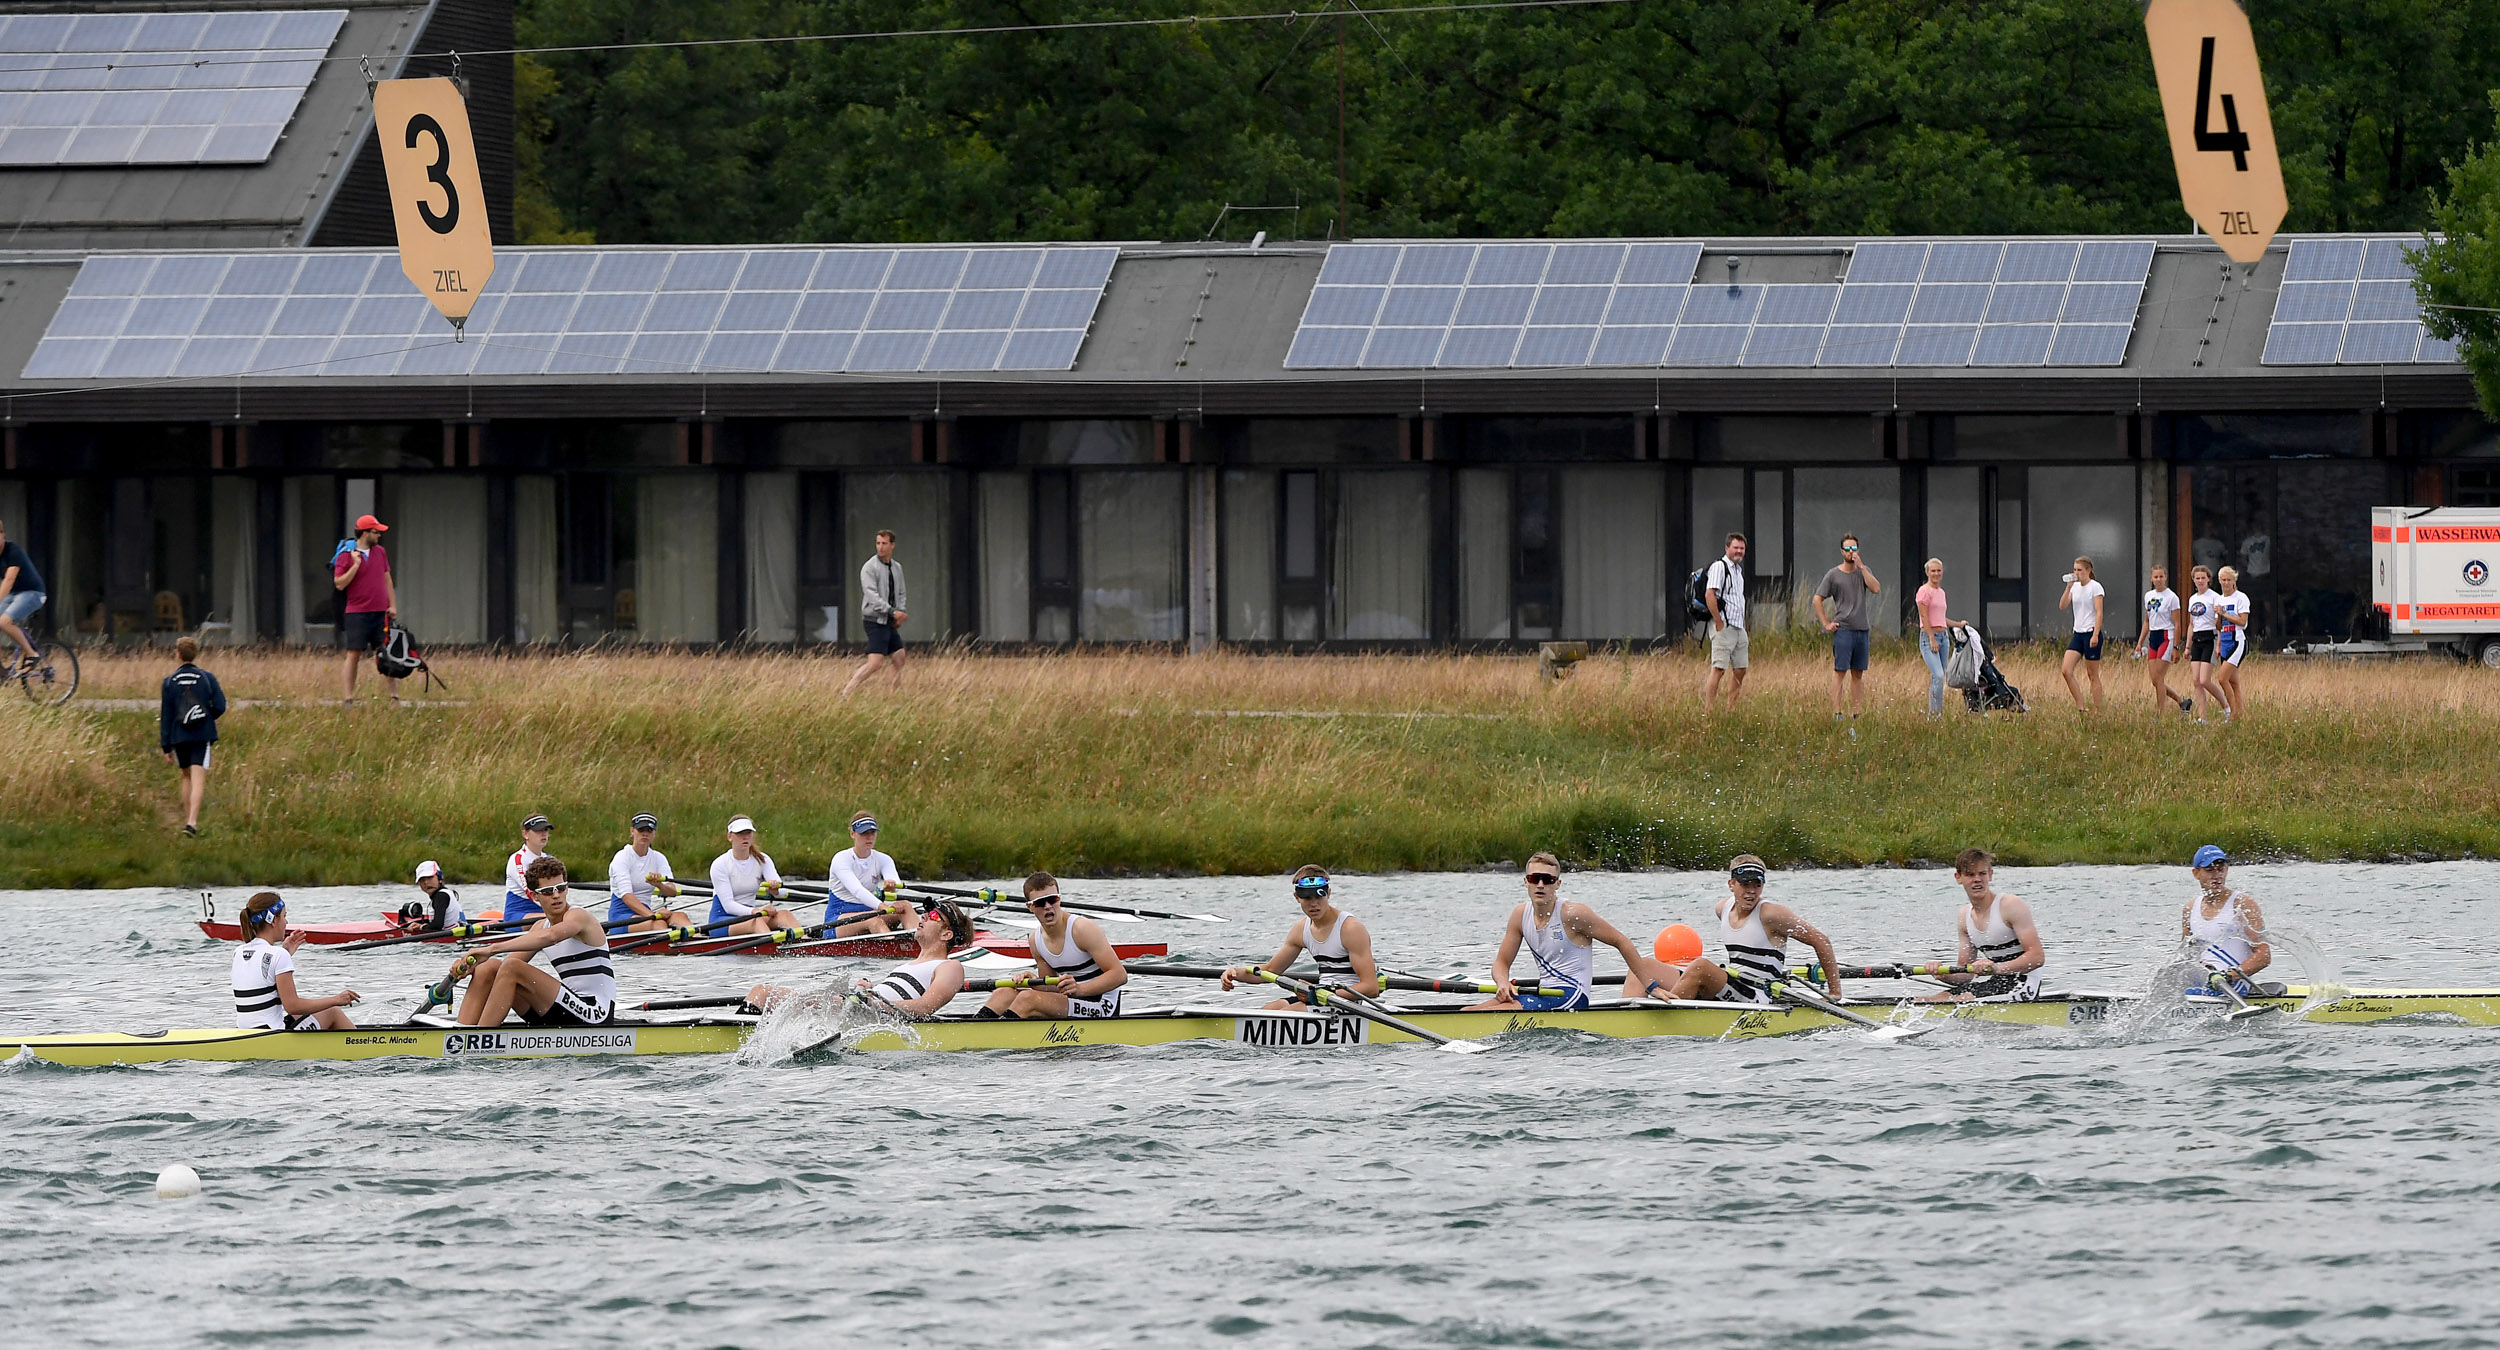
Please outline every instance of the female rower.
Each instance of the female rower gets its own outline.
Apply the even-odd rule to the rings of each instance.
[[[304,934],[290,934],[284,917],[285,903],[275,892],[261,892],[247,902],[239,922],[245,941],[231,960],[230,977],[238,1028],[281,1030],[350,1030],[355,1025],[344,1009],[360,1001],[352,988],[322,999],[307,998],[297,994],[292,957],[305,940]]]
[[[873,982],[864,976],[856,982],[853,993],[875,1006],[914,1018],[932,1017],[963,989],[967,977],[963,964],[947,954],[970,943],[975,931],[972,920],[953,900],[940,900],[922,914],[914,931],[918,947],[917,957]],[[790,986],[759,984],[749,990],[743,1012],[762,1013],[785,1005],[795,992]],[[823,1008],[821,997],[809,997],[797,1006]]]
[[[616,988],[607,934],[595,912],[570,904],[566,865],[548,854],[530,861],[523,877],[529,898],[541,908],[544,916],[519,935],[466,952],[452,964],[445,987],[475,973],[457,1019],[462,1026],[496,1026],[517,1010],[526,1024],[549,1026],[604,1026],[613,1017]],[[533,967],[530,957],[542,950],[549,954],[552,971]]]
[[[2190,626],[2188,656],[2194,688],[2212,706],[2222,707],[2227,714],[2228,706],[2220,685],[2214,680],[2212,669],[2216,654],[2219,595],[2211,589],[2212,571],[2200,563],[2191,570],[2192,590],[2185,604]],[[2202,724],[2206,719],[2200,716],[2194,720]]]
[[[2216,609],[2218,660],[2215,673],[2222,694],[2224,721],[2231,722],[2244,712],[2244,699],[2239,680],[2241,666],[2252,644],[2249,622],[2252,609],[2251,597],[2237,588],[2238,572],[2227,565],[2218,574],[2220,593]]]
[[[800,926],[795,912],[765,902],[778,897],[784,884],[772,859],[755,847],[755,827],[751,818],[739,814],[727,824],[728,850],[714,859],[709,869],[714,895],[708,926],[715,934],[754,935]]]

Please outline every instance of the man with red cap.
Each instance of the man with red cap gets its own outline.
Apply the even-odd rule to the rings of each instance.
[[[356,520],[353,540],[342,543],[333,560],[334,586],[342,595],[340,620],[336,630],[336,641],[347,653],[344,669],[344,702],[354,703],[358,667],[367,654],[380,650],[388,624],[396,621],[396,598],[387,552],[379,540],[388,527],[369,513]],[[398,679],[387,679],[391,700],[397,702]]]

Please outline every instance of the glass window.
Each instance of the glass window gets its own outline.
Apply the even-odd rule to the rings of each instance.
[[[1512,549],[1510,472],[1504,470],[1463,470],[1458,474],[1459,638],[1466,640],[1505,640],[1511,636],[1510,558]]]
[[[2029,472],[2031,613],[2034,632],[2056,637],[2073,631],[2070,612],[2056,608],[2075,556],[2089,556],[2105,593],[2104,636],[2132,636],[2137,626],[2131,616],[2145,585],[2137,562],[2137,469],[2132,465],[2101,467],[2033,467]],[[2359,516],[2366,539],[2367,511]]]
[[[1654,637],[1666,631],[1666,584],[1663,541],[1664,478],[1660,469],[1650,466],[1562,469],[1564,636],[1593,639]]]
[[[1696,425],[1697,456],[1704,462],[1747,462],[1837,460],[1879,460],[1883,457],[1874,419],[1864,416],[1777,417],[1728,417],[1701,418]]]
[[[2185,460],[2249,459],[2284,459],[2365,456],[2369,451],[2369,418],[2363,414],[2213,414],[2179,416],[2174,423],[2174,457]]]
[[[1458,457],[1469,462],[1500,463],[1575,461],[1618,461],[1636,458],[1635,420],[1627,416],[1608,417],[1498,418],[1453,419],[1444,426],[1457,443]]]
[[[487,640],[487,537],[486,480],[481,476],[434,474],[390,477],[382,481],[382,499],[390,505],[388,541],[399,608],[412,631],[433,643],[479,643]]]
[[[1952,420],[1951,459],[1967,460],[2124,459],[2125,452],[2118,421],[2107,413],[2039,416],[1958,416]]]
[[[1018,472],[996,472],[979,474],[977,484],[980,525],[979,553],[982,579],[979,618],[980,636],[992,641],[1025,641],[1031,638],[1031,475]]]
[[[2405,453],[2422,458],[2500,457],[2500,427],[2471,412],[2417,412],[2404,415]]]
[[[1225,638],[1238,641],[1267,641],[1276,638],[1276,474],[1262,471],[1226,470],[1221,481],[1223,517],[1221,527]]]
[[[1556,637],[1560,619],[1560,590],[1561,522],[1556,519],[1559,506],[1555,471],[1532,469],[1513,473],[1512,514],[1511,592],[1514,634],[1520,639],[1543,640]]]
[[[2369,624],[2369,508],[2390,500],[2389,466],[2381,462],[2325,462],[2195,466],[2189,476],[2190,508],[2195,527],[2189,551],[2194,561],[2213,568],[2233,566],[2255,605],[2253,625],[2258,640],[2270,646],[2289,638],[2349,636]]]
[[[859,615],[861,565],[875,553],[875,534],[880,530],[893,530],[897,540],[895,560],[902,565],[907,618],[901,633],[906,641],[936,641],[950,634],[948,559],[950,555],[946,475],[933,472],[858,472],[845,475],[843,486],[844,540],[849,551],[843,559],[846,632],[851,641],[865,641]]]
[[[1688,571],[1700,569],[1724,555],[1727,534],[1744,531],[1746,482],[1744,470],[1702,468],[1693,470],[1691,482],[1691,526],[1692,554]],[[1756,570],[1749,539],[1749,556],[1745,565],[1749,575]]]
[[[1174,472],[1090,472],[1078,476],[1081,601],[1079,635],[1090,641],[1176,641],[1187,634],[1182,579],[1185,558],[1182,474]]]
[[[1428,475],[1418,472],[1347,472],[1338,476],[1338,508],[1332,555],[1335,585],[1331,586],[1328,637],[1349,640],[1423,639],[1428,636],[1430,521]]]
[[[331,530],[338,480],[328,475],[290,477],[284,481],[282,500],[282,548],[289,562],[283,582],[284,640],[296,643],[320,643],[330,640],[335,609],[331,566],[337,534]],[[99,518],[67,511],[68,501],[60,518],[65,523]],[[54,586],[66,585],[64,577],[50,577]],[[64,483],[64,496],[73,485]]]
[[[1793,473],[1793,514],[1797,548],[1795,606],[1800,618],[1812,618],[1810,597],[1828,570],[1839,563],[1842,535],[1855,533],[1861,546],[1861,559],[1885,590],[1869,598],[1871,627],[1882,633],[1900,632],[1901,592],[1899,471],[1888,467],[1799,469]]]
[[[771,456],[774,465],[789,467],[899,466],[911,464],[911,426],[907,421],[803,422],[783,424],[778,428]]]
[[[1751,510],[1754,538],[1747,560],[1749,574],[1767,579],[1778,579],[1790,572],[1788,472],[1781,470],[1756,470],[1750,474],[1752,494]]]
[[[563,636],[559,599],[559,542],[557,478],[533,475],[513,480],[513,562],[514,566],[513,641],[524,644],[556,642]]]
[[[1913,595],[1924,580],[1924,558],[1934,556],[1945,564],[1944,588],[1948,598],[1949,618],[1978,620],[1985,582],[1980,565],[1985,542],[1982,469],[1975,467],[1934,467],[1927,470],[1926,536],[1924,553],[1915,561],[1919,567],[1904,575],[1905,594]]]
[[[795,643],[799,635],[800,474],[793,473],[757,473],[747,475],[742,486],[744,564],[746,571],[746,635],[756,642]]]
[[[1243,462],[1254,464],[1392,463],[1398,460],[1400,427],[1396,418],[1364,419],[1255,419],[1244,424],[1236,446]]]
[[[1018,435],[1017,462],[1030,465],[1101,465],[1152,464],[1155,460],[1152,422],[1148,421],[1069,420],[1065,421],[1028,421],[1021,424]]]
[[[718,640],[719,479],[710,473],[642,477],[635,492],[634,607],[639,638],[654,642],[710,642]],[[624,596],[620,591],[617,607],[621,624]]]

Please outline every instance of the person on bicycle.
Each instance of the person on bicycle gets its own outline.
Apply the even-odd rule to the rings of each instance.
[[[41,651],[23,626],[47,600],[45,581],[22,546],[8,538],[5,521],[0,521],[0,633],[14,642],[19,671],[36,667]]]

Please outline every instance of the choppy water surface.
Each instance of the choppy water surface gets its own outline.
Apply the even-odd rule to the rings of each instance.
[[[928,1344],[1551,1345],[2486,1345],[2499,1343],[2500,1032],[2444,1025],[2314,1026],[2267,1018],[2238,1028],[2173,1014],[2097,1034],[1964,1025],[1894,1049],[1845,1032],[1759,1042],[1600,1042],[1544,1033],[1468,1058],[1407,1046],[1318,1053],[1203,1046],[1033,1054],[836,1056],[800,1064],[740,1058],[0,1069],[0,1247],[16,1344],[385,1343]],[[0,894],[0,1018],[64,1031],[225,1024],[227,948],[198,936],[188,894]],[[2242,867],[2237,879],[2353,986],[2491,984],[2500,865]],[[2063,868],[2000,874],[2036,905],[2062,985],[2139,990],[2166,957],[2190,883],[2184,869]],[[1421,971],[1481,970],[1518,881],[1507,875],[1343,877],[1340,902],[1369,921],[1388,964]],[[1946,955],[1958,895],[1945,872],[1783,873],[1773,891],[1835,934],[1845,961]],[[1266,956],[1292,912],[1278,879],[1071,883],[1071,895],[1235,914],[1233,926],[1126,925],[1200,959]],[[1717,876],[1573,875],[1565,888],[1636,933],[1705,919]],[[358,987],[368,1016],[404,1009],[443,953],[336,954],[308,946],[297,958],[306,993]],[[850,962],[622,958],[628,997],[732,991],[769,971],[827,981],[869,968]],[[362,918],[397,892],[294,892],[290,918]],[[204,1197],[161,1202],[152,1178],[172,1161],[199,1169]]]

